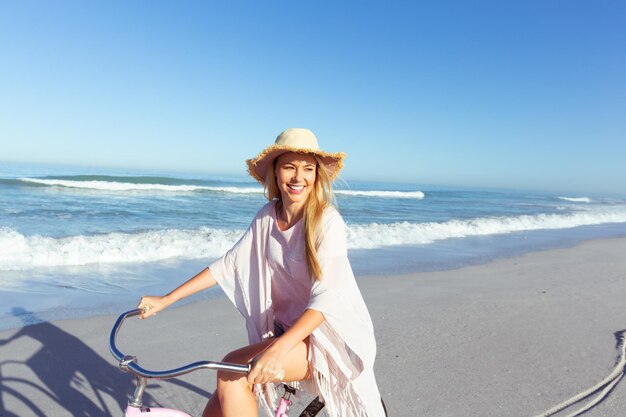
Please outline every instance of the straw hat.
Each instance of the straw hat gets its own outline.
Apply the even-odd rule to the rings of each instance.
[[[267,170],[272,168],[272,164],[275,159],[282,154],[288,152],[295,152],[311,154],[318,156],[326,168],[331,180],[335,178],[343,166],[343,160],[345,156],[344,152],[330,153],[320,150],[316,137],[310,130],[302,128],[289,128],[282,132],[277,138],[274,144],[268,147],[255,158],[247,160],[248,170],[251,176],[264,185]]]

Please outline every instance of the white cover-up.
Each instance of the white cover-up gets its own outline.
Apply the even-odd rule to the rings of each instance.
[[[345,225],[339,213],[332,206],[324,212],[322,224],[322,238],[318,251],[318,256],[322,272],[322,280],[309,281],[310,294],[308,305],[293,307],[300,310],[313,309],[323,313],[325,320],[310,336],[309,360],[312,368],[312,381],[301,383],[301,388],[317,393],[324,399],[327,413],[333,417],[385,417],[373,370],[376,348],[371,318],[356,283],[347,255]],[[275,317],[271,291],[273,278],[277,267],[271,268],[269,245],[281,244],[284,253],[298,260],[299,241],[304,239],[301,228],[292,231],[301,235],[278,241],[272,231],[278,228],[275,211],[276,200],[265,205],[257,214],[242,238],[224,256],[209,266],[215,279],[245,319],[250,344],[258,343],[273,335]],[[274,384],[257,384],[254,389],[260,403],[271,417],[278,399]],[[302,261],[290,266],[296,270],[304,269],[307,279],[306,262]],[[289,326],[294,323],[283,323]]]

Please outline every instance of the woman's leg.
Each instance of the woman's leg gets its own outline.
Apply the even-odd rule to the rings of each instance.
[[[247,382],[246,375],[235,373],[218,371],[216,392],[212,395],[203,413],[203,417],[257,417],[258,413],[255,395],[252,391],[252,385]],[[284,362],[285,375],[281,381],[277,380],[273,382],[299,381],[309,378],[309,365],[308,360],[309,338],[295,346],[286,356]],[[248,363],[271,344],[275,339],[270,339],[258,344],[248,346],[232,352],[227,355],[222,361],[241,364]]]
[[[205,407],[203,412],[202,417],[224,417],[221,411],[221,407],[218,396],[217,389],[211,396]]]

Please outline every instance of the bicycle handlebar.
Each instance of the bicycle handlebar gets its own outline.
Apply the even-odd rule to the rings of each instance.
[[[250,364],[245,365],[221,362],[209,361],[202,361],[196,362],[174,369],[162,371],[154,371],[148,370],[138,365],[134,356],[126,355],[119,350],[116,345],[116,340],[117,334],[122,324],[126,318],[140,315],[144,311],[141,309],[135,309],[126,312],[119,316],[114,325],[111,331],[109,339],[109,349],[113,356],[120,362],[120,366],[123,370],[128,371],[136,375],[148,378],[162,379],[171,378],[182,375],[201,369],[221,370],[226,371],[247,374],[251,368]]]

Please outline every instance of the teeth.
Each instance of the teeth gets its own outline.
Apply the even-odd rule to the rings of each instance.
[[[294,190],[299,191],[305,188],[303,187],[305,186],[300,186],[288,185],[288,187]]]

